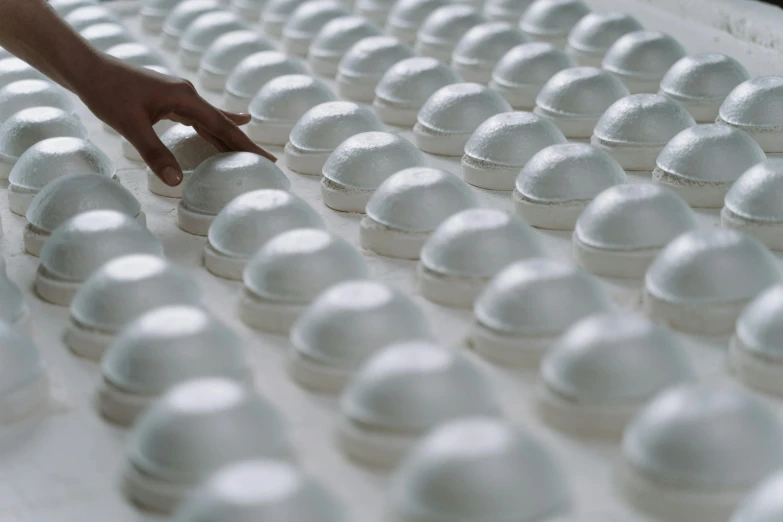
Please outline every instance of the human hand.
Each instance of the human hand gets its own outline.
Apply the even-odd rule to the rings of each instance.
[[[91,70],[90,77],[85,79],[74,89],[81,99],[94,114],[128,140],[137,150],[144,161],[163,182],[171,186],[177,186],[183,179],[182,171],[173,155],[163,144],[151,127],[160,120],[167,119],[193,127],[204,138],[222,152],[239,151],[253,152],[276,162],[275,157],[254,144],[237,126],[249,123],[250,115],[237,114],[219,110],[202,98],[191,83],[186,80],[161,74],[145,68],[134,67],[108,56],[102,56]]]

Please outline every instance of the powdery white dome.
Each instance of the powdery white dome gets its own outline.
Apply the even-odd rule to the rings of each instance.
[[[83,212],[93,210],[112,210],[124,213],[144,224],[145,216],[138,201],[133,194],[119,183],[105,176],[94,174],[71,174],[50,181],[32,200],[26,212],[28,223],[24,231],[24,240],[26,251],[34,255],[39,254],[44,242],[55,229],[69,219]]]
[[[505,421],[487,417],[473,417],[452,421],[432,431],[410,452],[392,476],[389,495],[390,510],[400,522],[416,522],[428,516],[444,520],[481,520],[487,522],[499,522],[507,520],[544,520],[567,510],[569,502],[568,488],[562,472],[544,447],[534,439]]]
[[[735,59],[720,53],[702,53],[683,57],[670,68],[661,81],[660,92],[684,105],[698,123],[713,123],[718,115],[720,106],[733,89],[750,78],[748,71]]]
[[[30,313],[20,288],[8,277],[5,259],[0,255],[0,321],[8,324],[14,327],[21,332],[29,335],[31,331],[30,324]]]
[[[750,79],[737,86],[725,99],[720,107],[717,122],[736,127],[747,132],[760,144],[764,151],[778,153],[783,152],[780,136],[783,125],[783,103],[779,100],[783,94],[783,77],[775,76],[763,76]]]
[[[584,66],[600,67],[604,56],[609,49],[619,38],[628,33],[642,30],[643,26],[632,16],[619,11],[600,11],[587,14],[579,20],[569,33],[566,48],[566,52]]]
[[[630,94],[622,82],[607,72],[594,67],[576,67],[563,70],[552,76],[537,95],[535,113],[550,119],[556,124],[567,138],[585,140],[590,138],[599,119],[612,104]]]
[[[432,94],[441,88],[447,85],[458,83],[460,79],[447,65],[433,58],[423,57],[414,57],[399,61],[387,70],[376,86],[373,107],[380,119],[389,124],[407,127],[413,126],[416,122],[417,113]]]
[[[242,340],[233,330],[208,312],[192,303],[179,302],[169,299],[158,302],[159,306],[139,314],[123,328],[110,345],[102,359],[101,370],[103,379],[98,392],[100,413],[114,424],[131,425],[140,413],[161,394],[180,383],[206,377],[217,377],[230,380],[239,384],[252,384],[251,368]]]
[[[368,267],[361,253],[340,237],[318,228],[297,228],[283,232],[267,241],[249,260],[242,276],[245,290],[240,303],[240,316],[250,326],[273,333],[288,334],[290,327],[315,297],[328,288],[343,281],[370,277]]]
[[[740,230],[756,237],[773,250],[783,250],[783,215],[779,203],[783,193],[783,159],[771,159],[749,168],[731,187],[726,195],[721,216],[721,224],[725,227]]]
[[[499,272],[487,285],[476,300],[473,307],[475,321],[471,335],[471,343],[478,353],[491,360],[506,365],[536,367],[549,346],[574,323],[591,315],[608,311],[612,305],[596,280],[575,265],[552,259],[535,258],[512,263]]]
[[[354,5],[354,13],[367,19],[381,28],[385,27],[389,12],[394,6],[397,0],[355,0]]]
[[[658,92],[660,83],[667,71],[680,59],[686,55],[684,47],[676,40],[666,33],[640,30],[628,33],[618,39],[607,51],[602,62],[602,67],[616,76],[624,82],[631,93],[653,93]]]
[[[282,43],[287,54],[302,56],[307,56],[310,44],[324,25],[333,20],[350,14],[349,10],[343,3],[336,0],[310,0],[299,6],[290,16],[282,30]]]
[[[359,133],[384,130],[383,125],[370,109],[351,102],[336,101],[319,104],[306,112],[296,123],[291,131],[288,142],[285,147],[286,165],[293,171],[310,175],[320,175],[324,164],[329,156],[340,143]]]
[[[419,268],[419,281],[423,295],[431,300],[448,306],[469,307],[488,281],[506,266],[515,261],[541,255],[542,251],[537,234],[520,218],[495,209],[469,209],[451,216],[440,224],[422,247]]]
[[[338,92],[342,97],[356,101],[369,103],[373,101],[377,84],[389,68],[402,60],[413,57],[415,53],[408,45],[393,37],[387,36],[372,36],[360,40],[352,46],[339,62],[336,76]]]
[[[56,137],[40,141],[29,148],[20,156],[9,175],[8,199],[10,211],[24,216],[33,198],[46,185],[54,180],[67,175],[92,173],[111,178],[115,177],[115,166],[110,157],[92,143],[82,138],[68,137]]]
[[[287,74],[268,81],[251,100],[249,107],[251,121],[247,127],[247,133],[255,142],[282,146],[287,143],[292,129],[300,118],[311,109],[325,103],[335,101],[336,97],[325,83],[317,79],[304,74]]]
[[[95,0],[50,0],[49,4],[57,13],[61,17],[65,17],[71,12],[81,7],[98,5]]]
[[[644,306],[646,311],[651,317],[676,329],[691,333],[713,335],[730,334],[734,329],[734,323],[749,301],[765,289],[781,280],[781,275],[777,260],[758,240],[740,232],[722,229],[713,229],[706,231],[693,231],[682,235],[670,243],[659,255],[650,267],[645,278]]]
[[[29,338],[22,335],[9,324],[4,321],[0,321],[0,356],[3,360],[3,364],[0,370],[0,426],[5,425],[18,421],[35,414],[44,408],[49,396],[49,386],[47,376],[37,348]]]
[[[237,112],[247,112],[251,100],[262,87],[275,78],[286,75],[306,74],[306,68],[303,63],[294,58],[288,57],[278,51],[262,51],[245,57],[231,72],[226,81],[224,101],[223,105],[227,110]]]
[[[783,516],[783,473],[777,472],[768,478],[762,481],[742,502],[732,516],[731,522],[774,522]]]
[[[399,39],[404,42],[410,44],[414,43],[419,29],[427,17],[437,9],[449,4],[449,0],[397,0],[389,12],[385,29],[386,33]]]
[[[592,144],[609,152],[626,170],[648,172],[654,169],[656,159],[667,143],[680,132],[695,125],[695,121],[680,104],[658,94],[635,94],[618,100],[607,109],[596,124],[591,140]]]
[[[463,154],[465,145],[471,135],[482,122],[497,114],[513,111],[511,107],[500,94],[484,86],[474,83],[458,83],[443,87],[429,97],[418,113],[414,133],[415,142],[422,151],[445,156],[459,156]]]
[[[204,53],[200,63],[198,72],[200,83],[205,89],[220,92],[224,90],[228,76],[243,59],[255,53],[265,51],[272,51],[274,48],[272,43],[257,34],[256,30],[239,30],[225,33],[211,43]]]
[[[352,136],[339,145],[329,157],[324,165],[322,172],[321,189],[324,204],[335,210],[364,213],[367,202],[378,187],[389,177],[399,171],[409,168],[426,166],[426,158],[413,144],[395,134],[384,132],[367,132]]]
[[[221,36],[230,32],[250,29],[248,25],[234,13],[227,11],[205,12],[189,23],[180,38],[178,55],[182,66],[187,69],[197,69],[204,53],[211,44]]]
[[[237,12],[241,16],[250,22],[256,22],[260,19],[262,11],[268,0],[230,0],[230,4],[233,11]]]
[[[745,132],[724,125],[708,124],[689,128],[679,133],[666,145],[657,159],[653,177],[654,181],[669,187],[679,194],[693,207],[719,208],[723,206],[724,198],[732,185],[741,175],[751,167],[765,160],[766,156],[760,146]]]
[[[465,33],[456,45],[451,56],[451,64],[453,69],[463,80],[485,84],[490,81],[493,69],[499,60],[511,49],[528,41],[522,32],[507,22],[487,22],[473,27]]]
[[[161,44],[164,49],[171,51],[176,51],[179,46],[180,38],[192,21],[204,14],[222,11],[224,8],[223,4],[217,0],[183,0],[175,7],[171,11],[165,18],[162,29],[163,35]]]
[[[566,43],[570,31],[590,10],[583,0],[535,0],[524,12],[519,22],[519,26],[524,33],[532,39],[551,43],[562,48]]]
[[[290,182],[283,172],[273,163],[262,156],[246,152],[229,152],[219,154],[202,162],[193,173],[184,190],[182,199],[178,207],[178,219],[180,227],[191,234],[206,236],[209,228],[216,215],[234,198],[248,192],[265,189],[289,190]]]
[[[531,225],[539,228],[559,230],[573,230],[579,216],[587,205],[599,194],[608,188],[626,183],[627,177],[621,166],[607,152],[583,143],[566,143],[550,146],[540,151],[529,160],[516,178],[513,200],[516,212]]]
[[[533,1],[534,0],[485,0],[483,8],[483,13],[489,20],[496,21],[518,20]]]
[[[624,434],[623,447],[624,464],[621,470],[620,483],[622,494],[638,509],[657,518],[680,522],[690,521],[727,520],[738,503],[758,482],[783,465],[783,432],[773,412],[757,398],[733,386],[715,383],[703,383],[679,386],[662,393],[650,402],[629,425]]]
[[[39,297],[51,303],[67,307],[76,292],[84,281],[103,264],[117,257],[132,254],[148,254],[163,256],[163,249],[161,243],[155,236],[133,218],[123,213],[111,210],[93,210],[86,212],[82,212],[58,226],[46,241],[40,253],[40,264],[36,273],[35,290]]]
[[[318,482],[293,465],[279,460],[250,460],[228,466],[213,475],[190,495],[185,500],[177,509],[173,517],[174,522],[223,522],[249,520],[262,520],[266,522],[342,522],[346,519],[342,508],[327,490]]]
[[[205,160],[219,153],[216,147],[198,134],[195,128],[178,123],[171,127],[160,136],[161,142],[171,151],[183,172],[184,181],[174,188],[164,184],[148,167],[147,172],[148,189],[156,194],[168,197],[181,197],[188,179],[195,169]]]
[[[695,380],[695,373],[688,354],[676,336],[641,316],[625,312],[593,315],[572,325],[546,354],[541,363],[542,384],[537,398],[540,413],[545,421],[562,431],[585,437],[600,437],[615,438],[621,436],[626,425],[648,400],[667,388]]]
[[[261,15],[263,32],[270,37],[275,38],[279,38],[282,34],[283,28],[294,11],[309,0],[269,0],[265,6]]]
[[[0,88],[4,87],[9,84],[19,81],[26,80],[46,80],[46,76],[42,73],[21,59],[12,56],[0,59]]]
[[[581,265],[595,274],[608,277],[631,278],[641,278],[663,247],[682,234],[699,229],[696,216],[683,200],[670,190],[653,184],[620,184],[607,189],[594,198],[578,218],[572,240],[574,258]]]
[[[343,16],[325,23],[312,41],[307,52],[309,64],[314,73],[324,76],[333,77],[337,74],[338,65],[344,54],[356,43],[364,38],[381,35],[381,30],[369,20],[361,16]]]
[[[104,52],[117,45],[134,42],[134,38],[127,30],[124,26],[118,23],[102,23],[89,26],[80,32],[80,35],[92,45],[98,49]]]
[[[166,17],[182,0],[142,0],[139,10],[139,14],[141,19],[141,26],[144,31],[151,34],[158,34],[162,29],[163,24]]]
[[[139,417],[132,430],[124,479],[125,494],[136,503],[151,510],[170,513],[188,492],[219,469],[236,462],[260,458],[290,458],[291,447],[283,420],[280,415],[264,398],[248,387],[230,380],[218,378],[204,378],[187,381],[170,389]]]
[[[247,260],[270,239],[283,232],[297,228],[324,228],[324,223],[317,213],[302,199],[290,192],[268,189],[249,192],[237,197],[227,204],[214,219],[208,231],[208,242],[205,248],[205,265],[209,271],[218,276],[239,280]]]
[[[145,254],[132,254],[111,260],[93,272],[75,294],[70,307],[70,325],[66,328],[64,343],[80,356],[99,361],[107,347],[124,326],[153,307],[177,304],[190,304],[199,305],[201,294],[194,280],[181,268],[158,256]]]
[[[118,15],[108,8],[102,5],[94,4],[96,5],[86,5],[73,10],[63,17],[64,21],[70,25],[76,32],[80,31],[91,25],[102,23],[122,23]]]
[[[533,42],[519,45],[508,50],[496,64],[492,72],[489,86],[503,95],[516,110],[532,110],[535,105],[535,100],[538,93],[548,80],[558,72],[576,66],[576,62],[563,51],[558,49],[551,44],[543,42]]]
[[[4,122],[14,114],[25,109],[45,106],[59,108],[71,114],[75,111],[71,95],[63,88],[45,79],[29,79],[16,81],[6,85],[0,89],[0,122]]]
[[[360,237],[362,247],[384,256],[408,259],[418,259],[421,248],[432,232],[442,221],[454,214],[467,209],[479,206],[478,198],[466,183],[456,176],[445,171],[431,168],[415,167],[396,172],[379,186],[366,205],[366,217],[361,220]]]
[[[129,43],[122,43],[114,46],[106,50],[106,54],[114,57],[128,64],[142,67],[147,66],[155,66],[167,68],[167,65],[162,57],[145,45],[137,42],[131,42]]]
[[[460,352],[425,341],[410,341],[389,346],[370,357],[349,382],[340,399],[341,418],[339,428],[341,449],[349,457],[360,463],[383,468],[392,467],[431,429],[458,418],[478,416],[500,416],[501,409],[491,381],[470,359]]]
[[[467,4],[451,4],[439,8],[432,12],[424,21],[417,34],[415,48],[419,54],[435,58],[443,62],[449,63],[454,48],[465,33],[475,26],[487,21],[477,8]]]
[[[354,280],[337,284],[320,294],[293,325],[291,332],[292,347],[289,362],[289,370],[293,378],[303,386],[325,393],[336,393],[340,391],[355,371],[372,355],[388,345],[405,341],[430,339],[431,333],[430,328],[422,311],[408,296],[380,282],[367,280]]]

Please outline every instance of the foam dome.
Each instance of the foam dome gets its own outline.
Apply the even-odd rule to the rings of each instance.
[[[395,3],[389,12],[386,25],[385,32],[390,35],[397,38],[406,43],[411,44],[415,42],[416,36],[419,29],[426,18],[437,9],[449,4],[447,0],[400,0]]]
[[[274,48],[271,42],[261,37],[253,30],[239,30],[225,33],[213,41],[205,51],[201,60],[198,73],[201,84],[205,89],[220,92],[224,90],[228,76],[243,59],[255,53],[266,51],[272,51]]]
[[[296,123],[292,129],[285,150],[287,166],[292,170],[303,174],[320,175],[324,164],[329,156],[338,145],[350,137],[363,132],[384,130],[383,125],[370,109],[351,102],[335,101],[320,104],[307,111]]]
[[[725,227],[743,231],[759,239],[773,250],[783,250],[783,214],[778,203],[783,195],[783,160],[771,159],[749,168],[731,187],[726,195],[721,216],[721,224]]]
[[[88,27],[100,23],[122,23],[118,16],[108,8],[102,5],[95,4],[93,5],[86,5],[73,10],[68,14],[63,16],[64,21],[72,27],[74,31],[79,32]]]
[[[743,173],[753,166],[765,160],[766,156],[760,146],[747,134],[739,130],[726,126],[714,124],[706,124],[689,128],[676,135],[663,149],[656,162],[656,168],[653,172],[653,180],[672,189],[683,197],[693,207],[719,208],[723,206],[724,198],[732,185]]]
[[[602,62],[602,67],[616,76],[625,83],[631,93],[653,93],[658,92],[660,83],[667,71],[680,59],[686,55],[684,47],[676,40],[669,35],[661,32],[640,30],[628,33],[618,39],[607,51]]]
[[[695,121],[681,105],[660,95],[652,94],[636,94],[620,99],[609,107],[597,122],[591,138],[592,144],[609,152],[626,170],[648,172],[654,169],[656,159],[667,143],[680,132],[695,125]]]
[[[575,24],[569,33],[566,48],[566,52],[573,57],[582,66],[600,67],[605,54],[618,39],[628,33],[642,30],[643,26],[633,17],[625,13],[617,11],[600,11],[587,14]]]
[[[176,51],[179,46],[180,38],[190,24],[199,17],[204,14],[222,11],[224,7],[218,0],[184,0],[175,6],[165,18],[162,29],[163,34],[161,43],[163,48],[170,51]]]
[[[23,60],[15,57],[0,58],[0,88],[17,81],[28,80],[46,80],[46,76]]]
[[[492,21],[518,20],[533,1],[534,0],[486,0],[484,3],[483,12],[486,17]]]
[[[530,436],[502,420],[483,417],[471,417],[450,422],[433,430],[410,452],[392,476],[389,495],[390,511],[402,522],[420,521],[422,513],[432,514],[442,520],[480,520],[488,522],[499,522],[507,520],[541,520],[565,511],[569,503],[569,493],[563,474],[546,449]],[[486,477],[495,477],[492,481],[483,480]]]
[[[98,5],[95,0],[51,0],[49,4],[57,13],[61,17],[65,17],[71,12],[81,7]]]
[[[10,424],[35,414],[44,408],[49,396],[49,386],[47,376],[37,348],[29,338],[22,335],[6,322],[0,320],[0,356],[4,362],[0,371],[0,426]]]
[[[369,277],[368,267],[362,255],[347,242],[335,235],[318,228],[296,228],[279,234],[268,241],[249,260],[242,276],[245,290],[240,303],[240,316],[250,326],[273,333],[287,334],[291,326],[315,297],[328,288],[342,281]]]
[[[364,38],[381,35],[381,30],[369,20],[361,16],[343,16],[327,22],[316,35],[311,44],[307,53],[310,66],[313,72],[322,76],[334,77],[337,73],[340,60],[353,45]]]
[[[517,110],[532,110],[535,105],[535,100],[538,93],[548,80],[558,72],[576,66],[576,62],[563,51],[558,49],[551,44],[543,42],[532,42],[513,47],[506,52],[495,65],[491,75],[489,86],[503,95],[510,104]]]
[[[381,78],[376,86],[373,107],[380,119],[389,124],[409,127],[415,125],[417,113],[432,94],[441,88],[460,81],[458,76],[445,64],[433,58],[423,57],[414,57],[402,60],[391,66]]]
[[[512,108],[499,94],[484,86],[474,83],[458,83],[443,87],[429,97],[418,113],[414,133],[415,142],[422,151],[445,156],[458,156],[463,154],[465,145],[470,136],[481,123],[490,117],[505,112],[511,112]]]
[[[428,56],[446,63],[450,61],[453,50],[464,34],[475,26],[487,21],[477,8],[467,4],[453,4],[441,7],[432,12],[424,21],[417,34],[415,48],[417,52],[423,56]]]
[[[98,49],[104,52],[117,45],[134,42],[134,38],[123,25],[116,23],[102,23],[89,26],[80,32],[80,35],[92,45]]]
[[[551,43],[561,48],[566,44],[567,38],[572,28],[586,15],[591,11],[583,0],[535,0],[524,12],[519,22],[519,26],[524,33],[532,39]]]
[[[251,121],[247,127],[247,134],[255,141],[263,144],[284,145],[288,142],[291,131],[300,118],[311,109],[319,105],[329,102],[336,101],[336,97],[329,88],[322,81],[304,74],[286,74],[268,81],[251,100],[249,107]]]
[[[280,415],[268,402],[249,387],[230,380],[218,378],[204,378],[187,381],[170,389],[141,415],[133,427],[128,452],[128,463],[125,470],[124,485],[126,496],[138,504],[159,512],[170,513],[187,493],[209,476],[227,465],[255,458],[290,458],[292,452],[286,428]]]
[[[131,425],[145,408],[167,390],[186,381],[208,377],[218,377],[242,384],[252,383],[250,362],[241,339],[234,331],[195,303],[179,302],[170,299],[160,302],[160,306],[142,312],[130,320],[108,347],[101,364],[102,381],[98,392],[100,413],[113,423],[125,426]]]
[[[269,0],[266,4],[261,15],[263,32],[270,37],[275,38],[279,38],[286,23],[294,11],[309,0]]]
[[[114,57],[128,64],[142,67],[147,66],[154,66],[167,68],[167,65],[162,57],[145,45],[137,42],[131,42],[129,43],[122,43],[114,46],[106,50],[106,54]]]
[[[736,127],[749,133],[761,146],[764,151],[778,153],[783,151],[783,147],[780,143],[780,128],[783,124],[783,104],[779,101],[783,88],[783,77],[773,76],[763,76],[753,78],[742,83],[729,93],[720,107],[716,122]]]
[[[275,51],[262,51],[245,57],[239,63],[231,72],[226,81],[224,100],[223,106],[229,111],[240,112],[247,112],[250,102],[257,92],[271,80],[284,75],[306,74],[306,67],[299,60],[286,56],[282,53]]]
[[[5,259],[0,255],[0,321],[12,326],[21,332],[27,334],[31,333],[30,322],[30,312],[20,288],[8,277]]]
[[[147,172],[147,180],[150,191],[161,196],[172,197],[181,197],[187,181],[195,169],[205,160],[219,153],[217,148],[197,133],[195,128],[178,123],[171,127],[160,136],[161,142],[172,152],[182,171],[184,178],[182,183],[174,188],[164,184],[148,167]]]
[[[475,26],[466,32],[454,48],[451,58],[451,64],[456,73],[465,81],[486,84],[490,81],[493,69],[498,61],[511,49],[528,41],[520,30],[505,22],[488,22]]]
[[[647,405],[626,429],[623,442],[624,463],[620,479],[621,490],[627,500],[640,510],[655,517],[680,522],[687,520],[726,520],[742,497],[758,482],[783,464],[783,436],[779,422],[766,405],[753,396],[733,386],[715,383],[702,383],[675,387],[660,394]]]
[[[197,69],[204,53],[211,44],[221,36],[229,32],[246,30],[250,27],[234,13],[227,11],[205,12],[189,23],[180,38],[178,55],[183,68],[190,69]]]
[[[493,386],[486,375],[467,357],[456,350],[424,341],[410,341],[392,345],[371,356],[348,383],[340,399],[341,418],[339,428],[341,448],[345,454],[357,462],[385,468],[394,466],[422,436],[434,428],[457,418],[477,416],[500,416],[501,410]]]
[[[417,305],[406,295],[382,283],[368,280],[353,280],[337,284],[320,294],[293,325],[291,332],[292,349],[289,367],[292,377],[304,386],[326,393],[335,393],[340,391],[355,371],[372,355],[388,345],[405,341],[430,339],[431,331],[424,315]]]
[[[40,141],[29,148],[20,156],[9,175],[8,197],[10,211],[24,216],[32,200],[45,186],[54,180],[67,175],[92,173],[115,179],[116,168],[110,157],[92,143],[82,138],[68,137],[56,137]]]
[[[683,57],[679,60],[667,71],[660,84],[660,92],[685,106],[698,123],[713,123],[718,115],[720,106],[733,89],[750,78],[749,73],[739,62],[728,56],[718,53],[702,53]]]
[[[310,44],[324,25],[333,20],[351,14],[343,3],[336,0],[310,0],[300,5],[290,16],[282,30],[282,43],[287,54],[306,57]]]
[[[183,0],[142,0],[139,12],[141,19],[141,26],[144,31],[151,34],[158,34],[162,29],[163,23],[168,13]]]
[[[86,212],[82,212],[58,226],[46,241],[40,253],[40,264],[36,274],[35,289],[39,297],[51,303],[67,307],[76,292],[84,281],[101,266],[112,259],[129,254],[147,254],[163,256],[163,249],[161,243],[155,236],[133,218],[123,213],[111,210],[93,210]]]
[[[579,216],[587,205],[598,195],[608,188],[626,183],[627,177],[621,166],[606,152],[583,143],[566,143],[551,146],[543,149],[532,157],[517,176],[513,196],[514,205],[517,213],[533,226],[546,229],[563,230],[573,230]]]
[[[57,108],[70,113],[74,113],[74,105],[68,91],[50,81],[43,79],[31,79],[27,80],[19,80],[8,84],[0,88],[0,122],[4,122],[17,112],[25,109],[45,106]]]
[[[413,144],[395,134],[384,132],[368,132],[355,135],[341,143],[328,158],[322,170],[321,191],[324,204],[335,210],[364,213],[367,202],[378,187],[394,173],[409,168],[426,166],[426,158]]]
[[[205,248],[205,267],[215,275],[240,281],[246,261],[270,239],[283,232],[297,228],[324,228],[324,223],[315,211],[304,200],[293,194],[282,190],[257,190],[240,195],[227,204],[214,219],[208,231],[208,242]]]
[[[266,4],[266,0],[231,0],[231,8],[241,16],[250,22],[256,22],[260,19],[262,11]]]
[[[396,38],[385,36],[372,36],[363,39],[354,44],[342,58],[339,62],[337,70],[337,90],[342,97],[356,101],[369,103],[373,101],[377,84],[389,68],[402,60],[413,57],[415,53],[410,47]]]
[[[647,313],[653,318],[678,330],[699,334],[718,335],[732,333],[737,318],[748,302],[765,289],[781,280],[781,274],[776,258],[756,239],[737,231],[721,229],[712,229],[708,231],[694,231],[681,235],[664,249],[650,266],[645,278],[644,306]]]

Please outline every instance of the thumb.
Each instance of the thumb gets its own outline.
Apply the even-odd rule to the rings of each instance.
[[[163,182],[170,186],[177,186],[182,182],[183,176],[180,166],[172,153],[161,141],[150,125],[146,125],[139,128],[132,136],[126,136],[126,138],[136,149],[141,157],[153,173],[159,177]]]

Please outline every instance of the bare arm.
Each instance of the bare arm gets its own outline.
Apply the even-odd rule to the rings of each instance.
[[[275,161],[275,157],[256,146],[237,126],[249,122],[249,115],[220,111],[199,96],[190,82],[128,65],[95,49],[58,16],[45,0],[0,0],[0,45],[41,71],[53,80],[75,93],[96,116],[119,132],[135,147],[154,173],[169,185],[178,185],[182,179],[182,172],[171,152],[163,145],[151,126],[162,119],[168,119],[195,127],[198,133],[222,151],[244,151],[255,152]]]

